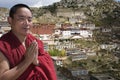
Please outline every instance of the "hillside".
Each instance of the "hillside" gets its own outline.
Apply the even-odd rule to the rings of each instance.
[[[48,20],[44,22],[49,22],[59,20],[59,18],[62,18],[63,22],[68,19],[70,17],[74,17],[75,12],[78,12],[79,14],[83,13],[82,14],[87,17],[87,21],[93,22],[94,23],[98,26],[106,25],[110,24],[111,25],[115,25],[119,26],[120,24],[119,25],[120,19],[120,2],[116,2],[115,0],[60,0],[62,1],[52,4],[54,5],[45,6],[41,8],[35,9],[37,10],[33,9],[33,12],[35,12],[35,16],[40,23],[42,21],[40,20],[44,20],[43,19],[39,19],[42,17],[43,18],[43,16],[45,21],[46,20]],[[45,16],[48,15],[50,16]],[[66,16],[67,14],[68,16]],[[67,19],[65,18],[67,17]],[[65,20],[63,20],[64,18]],[[60,14],[62,15],[59,15]]]
[[[116,2],[115,0],[62,0],[59,2],[54,3],[51,5],[45,6],[38,8],[30,8],[32,9],[34,14],[33,13],[34,17],[34,22],[45,23],[49,23],[64,22],[68,20],[72,17],[73,18],[77,18],[75,17],[79,18],[84,19],[87,21],[91,21],[89,22],[95,23],[96,26],[102,26],[104,25],[109,26],[113,25],[120,26],[120,13],[119,15],[120,11],[120,2]],[[8,14],[8,9],[4,8],[0,8],[0,20],[3,16],[7,16],[8,15],[7,12]]]

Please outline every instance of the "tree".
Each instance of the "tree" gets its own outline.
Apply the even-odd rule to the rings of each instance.
[[[57,10],[57,6],[55,2],[53,5],[50,5],[47,7],[49,11],[50,11],[52,15],[56,15]]]
[[[62,49],[61,52],[60,56],[62,57],[67,55],[66,54],[65,49]]]
[[[51,56],[60,56],[60,52],[61,53],[58,49],[51,49],[48,51]]]

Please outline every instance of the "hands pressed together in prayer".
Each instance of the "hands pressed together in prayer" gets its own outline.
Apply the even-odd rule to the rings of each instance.
[[[38,45],[36,41],[34,40],[26,50],[25,57],[26,61],[34,64],[34,65],[38,65],[39,64],[38,57]]]

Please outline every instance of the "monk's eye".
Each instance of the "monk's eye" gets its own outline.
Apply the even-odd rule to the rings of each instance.
[[[28,22],[32,22],[32,18],[30,18],[29,17]]]
[[[19,16],[18,21],[24,21],[27,20],[23,17],[20,17]]]

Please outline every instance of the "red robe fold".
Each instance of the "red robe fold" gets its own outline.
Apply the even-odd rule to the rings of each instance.
[[[34,66],[36,65],[31,64],[27,69],[17,80],[57,80],[56,74],[53,62],[51,58],[48,53],[44,51],[43,47],[43,43],[39,40],[34,37],[30,34],[28,34],[26,40],[26,46],[29,46],[32,41],[35,40],[37,41],[39,49],[38,51],[39,53],[38,58],[39,62],[39,66]],[[25,49],[21,42],[18,39],[11,31],[1,37],[0,40],[0,50],[8,60],[10,65],[10,68],[12,68],[19,64],[20,63],[24,60]]]

